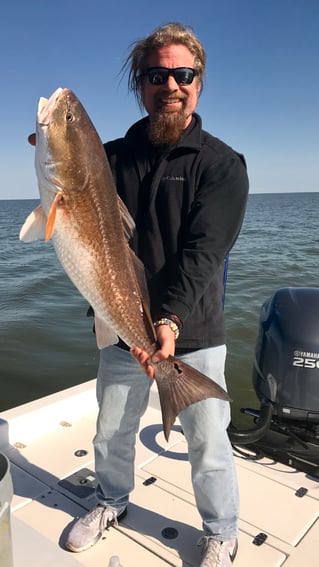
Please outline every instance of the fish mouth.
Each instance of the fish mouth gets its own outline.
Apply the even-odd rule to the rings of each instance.
[[[52,94],[49,99],[42,97],[39,99],[37,115],[37,122],[42,126],[47,126],[50,122],[53,110],[54,110],[56,103],[60,96],[63,91],[63,88],[58,88]]]

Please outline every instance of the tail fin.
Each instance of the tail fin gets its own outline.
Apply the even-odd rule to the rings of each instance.
[[[173,357],[169,358],[160,362],[155,365],[155,379],[157,384],[162,414],[164,434],[166,440],[168,441],[171,428],[174,423],[177,416],[183,409],[196,402],[212,397],[221,399],[227,401],[231,401],[226,391],[214,381],[190,366]]]

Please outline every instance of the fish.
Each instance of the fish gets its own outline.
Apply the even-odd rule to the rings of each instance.
[[[58,258],[63,268],[75,286],[93,309],[95,318],[95,330],[98,348],[102,349],[122,339],[129,348],[140,347],[149,353],[154,372],[159,395],[164,435],[167,442],[172,427],[179,413],[191,404],[212,397],[230,401],[228,393],[210,378],[173,356],[156,363],[152,362],[151,357],[157,349],[156,335],[151,315],[144,266],[128,244],[136,226],[126,206],[118,194],[103,144],[87,112],[73,91],[68,88],[57,88],[49,98],[41,97],[38,102],[36,124],[35,168],[40,197],[40,205],[33,210],[23,224],[19,237],[24,243],[36,240],[52,241]]]

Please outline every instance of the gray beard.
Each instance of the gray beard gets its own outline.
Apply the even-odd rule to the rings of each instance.
[[[151,142],[156,145],[174,145],[179,141],[185,128],[186,117],[183,111],[179,113],[173,113],[158,111],[153,121],[149,123],[148,135]]]

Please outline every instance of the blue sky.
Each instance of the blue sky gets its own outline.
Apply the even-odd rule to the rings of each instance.
[[[145,0],[111,2],[107,0],[10,0],[1,8],[0,33],[1,104],[0,109],[1,136],[0,145],[0,199],[37,198],[38,193],[33,161],[33,148],[27,144],[27,136],[34,130],[37,102],[40,96],[48,96],[58,87],[71,87],[87,110],[103,141],[122,136],[131,124],[140,118],[141,114],[132,94],[128,93],[126,79],[120,80],[119,72],[132,42],[146,35],[159,25],[171,21],[180,21],[192,27],[204,45],[207,55],[207,68],[205,85],[197,110],[202,116],[204,128],[246,155],[252,193],[303,191],[319,191],[319,4],[318,0],[164,0],[156,3]]]

